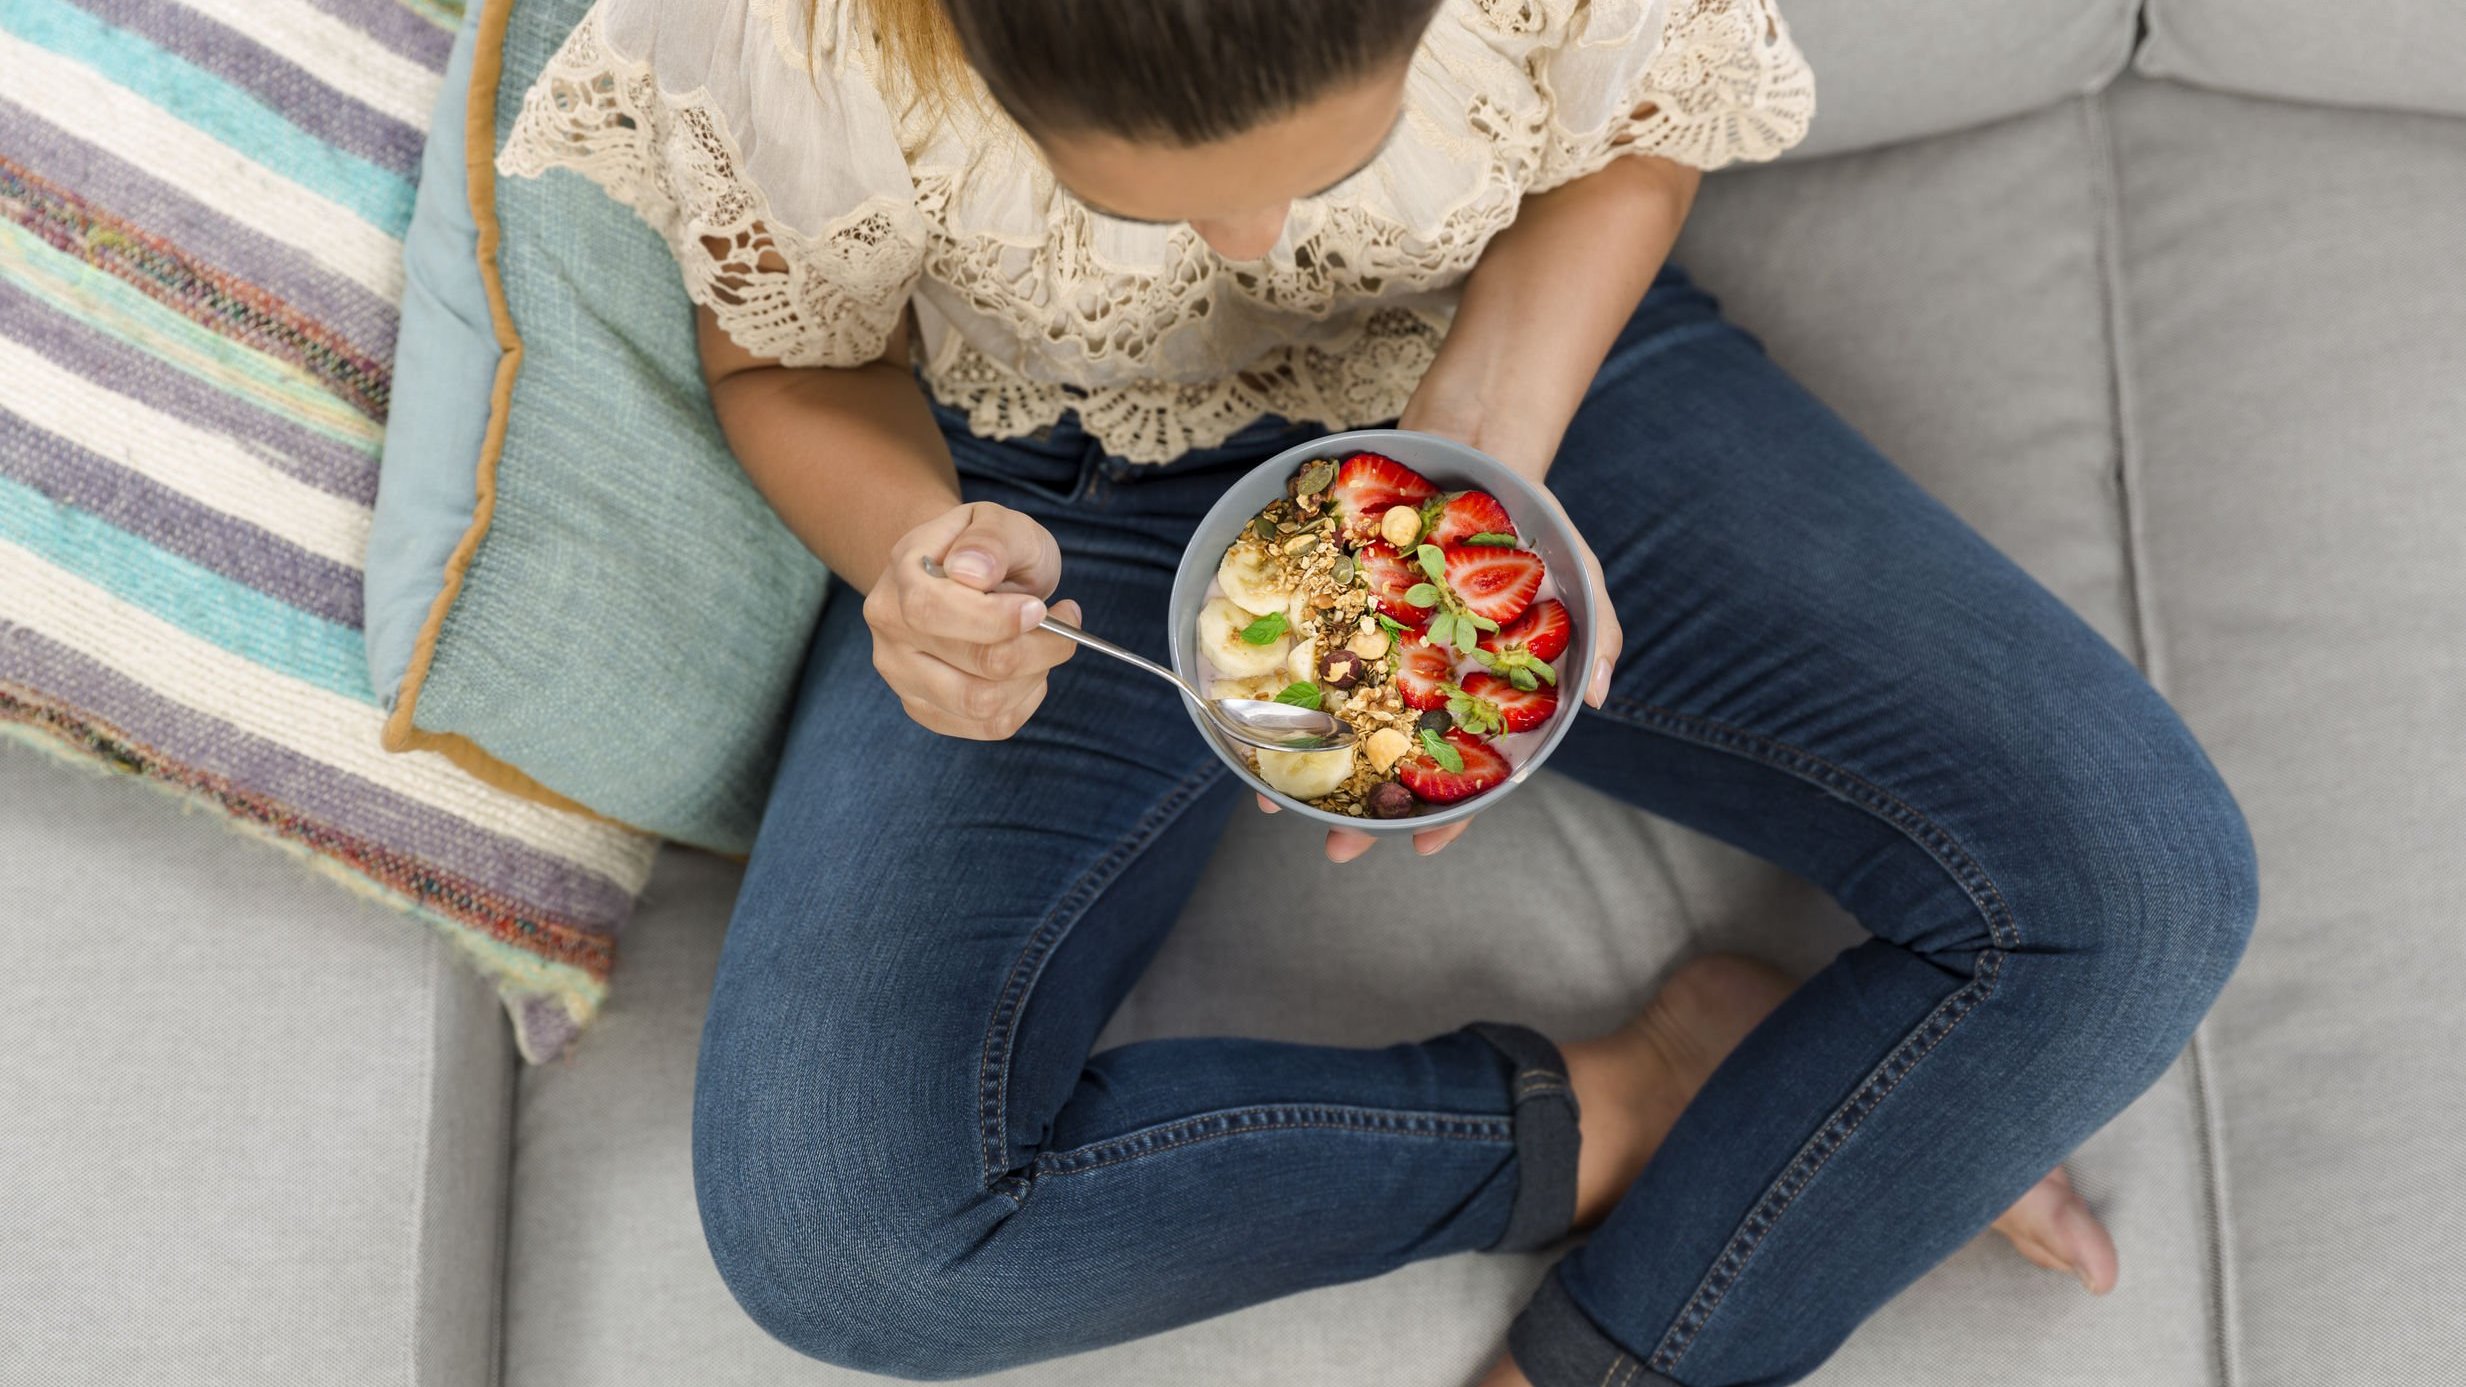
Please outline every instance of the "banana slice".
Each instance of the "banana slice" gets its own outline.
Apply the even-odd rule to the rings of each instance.
[[[1272,700],[1289,682],[1279,675],[1255,679],[1218,679],[1211,682],[1206,690],[1211,699],[1253,699]]]
[[[1218,581],[1224,595],[1237,606],[1255,616],[1285,610],[1293,592],[1270,577],[1266,555],[1254,548],[1237,544],[1228,551],[1219,568]]]
[[[1288,659],[1287,669],[1293,680],[1301,682],[1315,682],[1318,676],[1317,664],[1318,642],[1315,636],[1299,641],[1293,648]]]
[[[1343,785],[1352,773],[1355,751],[1350,748],[1329,751],[1295,752],[1262,749],[1257,753],[1260,777],[1273,788],[1298,800],[1311,800],[1331,793]]]
[[[1273,674],[1284,668],[1292,642],[1289,632],[1261,645],[1243,640],[1242,631],[1256,619],[1228,598],[1219,597],[1208,602],[1197,619],[1197,639],[1200,650],[1220,677],[1253,678]]]

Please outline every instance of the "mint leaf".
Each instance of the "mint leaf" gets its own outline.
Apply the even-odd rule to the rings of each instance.
[[[1416,551],[1416,557],[1420,567],[1433,583],[1444,582],[1446,575],[1444,553],[1437,545],[1421,544]]]
[[[1408,604],[1420,608],[1431,608],[1437,606],[1440,600],[1439,590],[1431,584],[1424,583],[1415,585],[1406,592],[1404,599]]]
[[[1260,617],[1240,632],[1241,640],[1254,645],[1267,645],[1287,633],[1290,624],[1283,613],[1279,612]]]
[[[1495,532],[1483,532],[1459,541],[1463,544],[1477,546],[1510,548],[1517,547],[1520,542],[1516,535]]]
[[[1315,711],[1322,707],[1322,692],[1315,683],[1302,681],[1290,684],[1275,696],[1274,702]]]
[[[1379,613],[1376,617],[1378,624],[1392,637],[1402,636],[1407,631],[1404,626],[1383,613]]]
[[[1452,774],[1462,774],[1465,764],[1458,749],[1444,740],[1434,731],[1424,728],[1419,734],[1426,755],[1443,769]]]

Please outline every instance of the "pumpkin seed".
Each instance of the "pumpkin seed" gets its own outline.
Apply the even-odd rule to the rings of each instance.
[[[1252,522],[1251,530],[1259,539],[1271,541],[1277,537],[1278,529],[1275,522],[1264,516],[1260,516]]]
[[[1355,561],[1350,554],[1340,554],[1334,563],[1332,573],[1335,582],[1340,586],[1351,585],[1355,575]]]
[[[1338,464],[1332,460],[1320,460],[1309,464],[1302,470],[1297,494],[1307,496],[1323,491],[1332,483],[1338,472]]]

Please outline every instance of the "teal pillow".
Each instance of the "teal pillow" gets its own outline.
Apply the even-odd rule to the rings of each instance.
[[[509,126],[531,81],[588,8],[588,0],[487,0],[470,16],[467,127],[432,131],[430,175],[420,189],[407,251],[410,292],[369,561],[368,643],[374,686],[389,698],[388,747],[443,752],[492,783],[705,848],[743,853],[752,843],[807,641],[827,588],[827,574],[752,488],[721,437],[699,374],[692,307],[663,239],[588,181],[562,169],[537,179],[496,178],[496,131]]]

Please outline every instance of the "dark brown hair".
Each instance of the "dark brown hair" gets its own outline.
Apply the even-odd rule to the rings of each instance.
[[[1409,52],[1427,27],[1440,0],[862,0],[864,11],[919,99],[939,105],[962,91],[971,67],[995,100],[1020,124],[1037,130],[1102,133],[1190,146],[1225,138],[1276,118]]]

